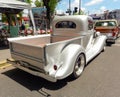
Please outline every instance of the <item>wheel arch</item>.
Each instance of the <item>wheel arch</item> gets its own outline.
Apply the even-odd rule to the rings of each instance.
[[[63,63],[61,67],[59,69],[56,74],[56,78],[58,79],[62,79],[72,74],[74,69],[74,65],[79,54],[83,54],[85,56],[85,60],[86,62],[86,57],[84,48],[80,45],[78,44],[71,44],[67,46],[62,50],[61,55],[61,60]]]

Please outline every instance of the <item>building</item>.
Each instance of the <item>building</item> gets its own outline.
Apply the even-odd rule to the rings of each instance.
[[[114,19],[112,18],[119,19],[120,19],[120,9],[115,9],[117,10],[110,11],[108,17],[110,19]]]

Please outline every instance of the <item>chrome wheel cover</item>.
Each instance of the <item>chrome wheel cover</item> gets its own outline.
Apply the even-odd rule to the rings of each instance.
[[[80,76],[84,69],[85,63],[85,58],[83,54],[80,54],[77,59],[75,65],[74,69],[74,73],[76,76],[76,77]]]

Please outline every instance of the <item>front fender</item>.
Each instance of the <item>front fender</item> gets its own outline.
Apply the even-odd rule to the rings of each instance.
[[[80,53],[84,53],[85,55],[85,50],[84,49],[81,45],[75,44],[71,44],[69,45],[62,50],[60,59],[62,63],[61,67],[59,68],[55,75],[56,80],[57,79],[61,79],[65,78],[71,74],[72,74],[75,62],[77,58]]]

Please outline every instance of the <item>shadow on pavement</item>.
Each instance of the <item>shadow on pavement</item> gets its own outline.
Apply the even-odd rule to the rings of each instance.
[[[0,50],[9,49],[9,46],[0,46]]]
[[[35,76],[32,75],[19,69],[15,69],[17,68],[13,69],[12,69],[8,71],[1,73],[9,77],[10,78],[23,86],[32,91],[34,91],[34,90],[39,92],[41,94],[46,97],[51,97],[49,96],[51,95],[46,92],[42,90],[44,89],[53,90],[57,90],[62,88],[62,87],[66,86],[68,82],[72,81],[74,80],[70,77],[67,78],[63,80],[60,80],[54,83],[55,82],[50,82],[42,78]]]

